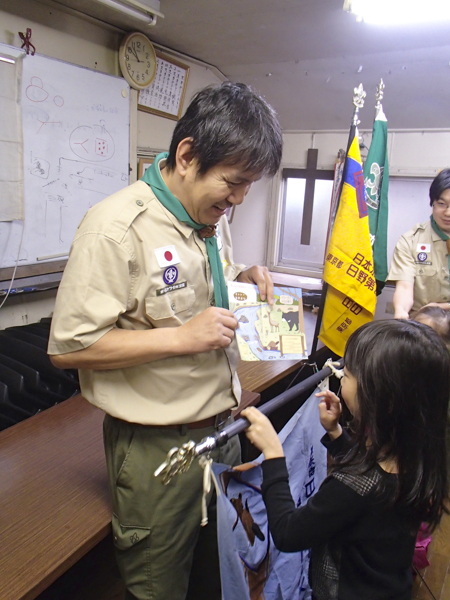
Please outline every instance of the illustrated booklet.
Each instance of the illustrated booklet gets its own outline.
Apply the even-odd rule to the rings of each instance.
[[[239,323],[236,333],[241,359],[245,361],[270,360],[296,360],[308,358],[304,325],[302,298],[302,289],[284,286],[274,286],[274,303],[271,307],[267,301],[262,301],[256,285],[236,282],[228,282],[228,292],[230,309],[235,315]]]

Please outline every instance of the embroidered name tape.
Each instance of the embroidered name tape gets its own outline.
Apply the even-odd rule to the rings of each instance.
[[[168,286],[164,288],[156,290],[156,294],[157,296],[161,296],[169,292],[170,292],[187,287],[187,282],[181,282],[174,285]]]
[[[162,268],[181,263],[176,249],[174,245],[169,245],[171,246],[167,246],[155,249],[154,251],[159,267]]]

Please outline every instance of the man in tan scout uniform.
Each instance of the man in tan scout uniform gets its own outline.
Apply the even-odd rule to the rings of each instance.
[[[223,424],[240,401],[240,387],[236,372],[238,354],[235,332],[238,322],[228,308],[225,279],[258,284],[261,295],[273,302],[273,285],[266,267],[247,268],[233,263],[226,210],[242,202],[252,183],[265,175],[273,176],[280,166],[282,141],[280,128],[272,108],[243,84],[227,84],[199,91],[175,129],[168,154],[160,154],[141,180],[104,200],[87,213],[76,233],[55,306],[49,348],[53,363],[61,368],[79,368],[82,395],[105,411],[104,440],[113,506],[112,525],[118,563],[127,588],[128,600],[217,600],[221,598],[213,501],[210,505],[210,524],[201,529],[202,470],[197,463],[166,486],[152,476],[171,448],[192,440],[196,443]],[[240,461],[239,442],[234,438],[212,458],[232,465]]]
[[[395,318],[409,318],[409,313],[417,311],[425,305],[439,306],[446,311],[450,310],[449,260],[450,250],[450,168],[441,171],[433,181],[430,187],[430,205],[432,209],[430,220],[422,224],[418,224],[400,238],[395,249],[388,278],[388,280],[396,281],[396,288],[393,299]]]

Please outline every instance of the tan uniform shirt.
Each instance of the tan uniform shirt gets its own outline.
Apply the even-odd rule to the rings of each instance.
[[[78,228],[56,300],[49,345],[49,354],[61,354],[89,347],[114,327],[132,330],[144,330],[155,327],[174,327],[182,325],[214,303],[213,285],[205,243],[191,227],[180,222],[162,206],[146,183],[139,181],[103,200],[90,209]],[[237,406],[240,396],[240,386],[236,371],[238,356],[237,343],[235,339],[229,348],[200,354],[168,358],[132,367],[108,370],[79,370],[82,394],[93,404],[115,417],[132,422],[157,425],[187,423],[207,418]],[[218,242],[226,280],[234,280],[245,266],[233,264],[228,221],[223,217],[220,222]]]
[[[412,309],[412,313],[431,302],[450,302],[449,265],[446,243],[435,233],[431,226],[431,221],[419,224],[400,237],[393,254],[388,280],[397,281],[401,280],[414,283],[414,303]]]

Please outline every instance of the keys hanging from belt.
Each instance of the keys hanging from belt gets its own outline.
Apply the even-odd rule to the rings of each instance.
[[[170,450],[165,461],[158,467],[154,473],[155,477],[161,476],[163,485],[169,484],[172,478],[176,475],[186,472],[190,467],[195,455],[195,444],[193,441],[189,441],[180,448],[175,447]]]

